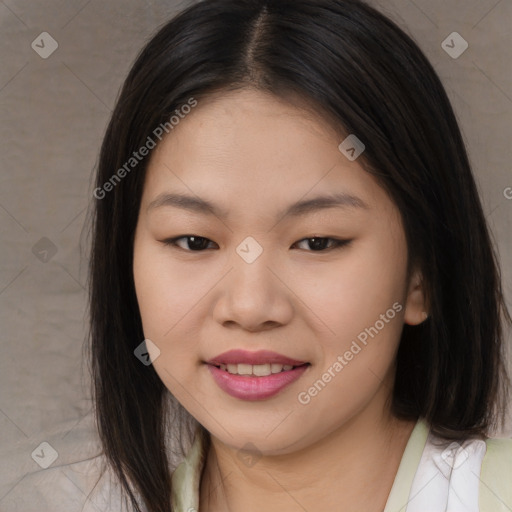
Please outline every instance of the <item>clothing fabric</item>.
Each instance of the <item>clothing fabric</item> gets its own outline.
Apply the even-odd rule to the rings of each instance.
[[[432,434],[426,422],[420,418],[415,425],[407,444],[385,507],[384,512],[512,512],[512,439],[468,440],[462,443],[452,442],[439,438]],[[200,435],[196,436],[187,456],[180,464],[172,475],[172,503],[174,512],[199,512],[199,496],[201,472],[206,458],[205,448]]]

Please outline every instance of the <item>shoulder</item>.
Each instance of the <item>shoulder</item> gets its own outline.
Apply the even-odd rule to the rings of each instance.
[[[505,438],[503,439],[486,439],[486,452],[482,462],[480,478],[480,500],[479,498],[481,512],[509,512],[512,508],[512,439]]]

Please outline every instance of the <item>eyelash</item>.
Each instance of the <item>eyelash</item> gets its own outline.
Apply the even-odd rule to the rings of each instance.
[[[327,237],[307,237],[297,241],[294,245],[301,242],[309,240],[329,240],[334,242],[329,248],[320,250],[310,250],[305,252],[328,252],[335,249],[339,249],[350,244],[353,241],[349,239],[348,240],[338,239]],[[197,238],[203,240],[207,240],[212,241],[204,237],[199,236],[195,235],[183,235],[181,236],[161,241],[165,245],[163,246],[180,249],[186,252],[204,252],[206,249],[198,250],[192,250],[184,249],[176,244],[177,241],[182,239],[193,238]]]

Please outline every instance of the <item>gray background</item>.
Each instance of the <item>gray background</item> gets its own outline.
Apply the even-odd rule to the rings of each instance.
[[[59,1],[0,0],[0,146],[1,162],[0,223],[2,247],[0,270],[0,314],[2,330],[0,368],[0,511],[18,510],[27,476],[43,471],[30,455],[45,441],[59,453],[55,465],[63,466],[95,454],[98,447],[92,424],[87,365],[82,358],[82,345],[87,331],[86,300],[87,241],[82,234],[87,207],[92,198],[92,178],[101,140],[119,88],[136,54],[157,28],[188,2],[130,0],[103,2],[97,0]],[[457,114],[479,186],[487,218],[495,238],[502,264],[504,289],[510,306],[512,298],[512,199],[506,199],[505,192],[512,184],[511,159],[512,93],[510,51],[512,44],[512,3],[508,0],[394,0],[375,4],[416,40],[439,73]],[[440,45],[455,30],[470,44],[463,54],[453,59]],[[58,43],[58,49],[45,60],[30,45],[43,32],[48,32]],[[70,487],[76,494],[87,493],[94,482],[76,483],[67,475]],[[512,425],[502,434],[512,435]]]

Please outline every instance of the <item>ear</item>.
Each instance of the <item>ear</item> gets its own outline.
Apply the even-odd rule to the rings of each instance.
[[[418,269],[412,275],[409,284],[406,300],[406,304],[404,316],[404,323],[411,325],[417,325],[425,321],[428,317],[428,313],[426,305],[424,286],[422,274]]]

